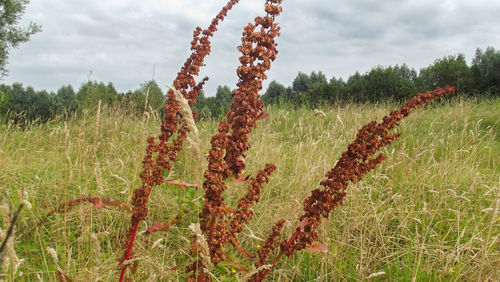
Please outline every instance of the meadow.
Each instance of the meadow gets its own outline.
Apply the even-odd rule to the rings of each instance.
[[[453,281],[457,280],[498,281],[500,273],[500,98],[477,101],[455,98],[432,103],[403,120],[395,130],[402,134],[399,140],[381,150],[388,158],[357,183],[348,187],[346,201],[319,226],[319,247],[296,252],[292,258],[283,256],[268,277],[268,281],[328,281],[355,280],[392,281]],[[140,186],[140,176],[147,136],[158,136],[161,117],[154,111],[147,112],[141,117],[103,106],[67,120],[56,118],[42,125],[31,125],[25,128],[10,124],[0,126],[0,192],[2,203],[15,208],[22,202],[26,203],[16,227],[14,249],[21,262],[15,275],[12,266],[1,272],[5,281],[53,281],[70,278],[75,281],[114,281],[120,274],[117,261],[123,254],[122,244],[130,222],[130,212],[114,206],[101,207],[85,201],[51,215],[42,225],[36,226],[44,216],[64,202],[87,196],[109,198],[130,204],[133,190]],[[302,210],[302,202],[320,182],[364,124],[387,114],[397,104],[353,104],[324,107],[325,116],[316,115],[310,109],[272,106],[265,109],[269,116],[262,120],[250,136],[251,147],[247,154],[245,175],[253,175],[267,163],[274,163],[278,167],[262,190],[262,199],[252,207],[256,217],[238,235],[242,248],[251,253],[257,253],[275,221],[286,219],[280,239],[285,240],[293,233]],[[198,221],[202,207],[203,189],[162,183],[151,192],[149,216],[140,225],[135,247],[134,266],[129,277],[135,281],[184,281],[186,274],[183,268],[194,261],[189,248],[192,238],[188,225]],[[201,186],[207,160],[196,161],[188,147],[183,149],[167,178]],[[209,270],[215,281],[238,281],[250,267],[237,250],[227,249],[228,259]],[[217,130],[217,120],[198,121],[201,157],[208,154],[210,138]],[[234,205],[245,192],[245,183],[233,183],[224,193],[227,203]],[[168,232],[143,233],[154,224],[169,219],[174,223]]]

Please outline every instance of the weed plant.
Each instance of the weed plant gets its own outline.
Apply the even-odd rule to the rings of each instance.
[[[138,120],[98,104],[95,114],[84,113],[82,118],[63,122],[56,119],[43,125],[27,124],[15,129],[11,123],[1,130],[19,137],[15,144],[12,137],[2,139],[2,153],[16,151],[4,165],[6,189],[2,211],[8,211],[9,204],[18,203],[30,207],[17,236],[18,247],[28,260],[21,274],[18,268],[23,262],[17,258],[11,242],[10,255],[15,263],[1,263],[7,278],[33,276],[41,280],[48,276],[63,281],[70,279],[110,280],[119,275],[119,282],[130,279],[208,281],[213,279],[261,281],[265,278],[301,280],[364,279],[380,277],[410,280],[475,278],[479,280],[496,279],[498,274],[497,242],[499,201],[497,144],[498,118],[486,116],[486,126],[481,126],[482,119],[471,123],[472,115],[463,116],[466,107],[481,106],[467,101],[441,107],[438,119],[406,126],[402,119],[429,101],[454,92],[452,87],[419,94],[378,122],[382,115],[369,116],[384,106],[350,105],[313,111],[272,109],[266,114],[258,93],[277,54],[275,39],[281,29],[274,21],[281,11],[281,0],[266,0],[266,15],[245,26],[239,50],[242,54],[237,72],[239,79],[226,120],[218,123],[199,122],[200,131],[195,125],[196,114],[189,111],[207,78],[195,81],[205,57],[210,53],[210,38],[237,0],[230,0],[205,31],[198,27],[193,33],[192,52],[171,87],[161,122],[156,112],[147,112]],[[326,222],[332,210],[345,202],[349,207]],[[387,158],[392,160],[374,173],[367,174]],[[398,146],[387,146],[401,136],[406,139]],[[142,162],[137,144],[147,147]],[[192,151],[183,150],[184,141],[189,141]],[[205,164],[199,157],[200,148],[207,157]],[[10,215],[3,215],[4,226],[8,225]],[[9,167],[18,161],[21,171]],[[401,131],[392,132],[399,123],[403,123]],[[151,121],[162,124],[157,132]],[[446,107],[458,107],[459,111],[446,111]],[[33,148],[39,139],[45,142]],[[133,130],[128,132],[127,119]]]
[[[324,252],[306,250],[296,253],[293,258],[282,257],[269,280],[329,281],[336,279],[360,280],[382,271],[386,273],[376,279],[390,280],[494,280],[499,278],[498,237],[500,233],[499,203],[500,179],[500,143],[498,137],[500,100],[477,101],[456,100],[439,105],[432,105],[402,121],[397,130],[403,134],[399,141],[382,150],[388,157],[379,167],[350,188],[345,204],[320,224],[318,241],[328,246]],[[120,249],[129,216],[116,208],[97,209],[89,202],[50,217],[42,227],[34,228],[41,218],[61,203],[86,195],[106,197],[127,201],[137,184],[146,137],[158,133],[159,117],[153,113],[143,119],[102,107],[96,136],[96,115],[89,113],[82,118],[65,121],[55,119],[44,125],[36,125],[23,129],[12,127],[0,129],[0,188],[12,207],[21,203],[21,197],[31,203],[32,209],[25,207],[17,227],[15,248],[19,258],[24,259],[16,275],[9,273],[3,279],[11,281],[55,280],[57,267],[74,280],[115,280],[119,274],[115,262],[122,254]],[[364,105],[323,108],[326,115],[324,120],[307,109],[266,108],[269,115],[250,136],[252,147],[247,156],[248,173],[253,174],[269,160],[273,160],[277,168],[263,192],[261,201],[254,206],[255,218],[242,231],[241,247],[253,254],[257,251],[274,223],[280,219],[289,220],[282,231],[285,238],[295,232],[293,224],[301,214],[301,203],[318,184],[362,125],[383,115],[396,105]],[[139,235],[136,253],[139,261],[137,273],[130,278],[141,280],[150,278],[176,281],[185,275],[183,269],[170,270],[174,266],[186,264],[191,232],[186,226],[197,221],[196,211],[200,209],[201,191],[164,184],[152,195],[150,216],[140,228],[140,232],[178,213],[179,204],[192,202],[194,211],[186,215],[166,233]],[[201,173],[190,173],[208,165],[203,158],[200,164],[192,160],[191,151],[187,149],[181,152],[170,177],[201,185]],[[209,138],[216,132],[216,121],[200,121],[197,125],[200,133],[201,155],[207,155]],[[242,273],[233,263],[219,265],[213,271],[219,278],[234,279]],[[228,204],[235,204],[246,186],[237,182],[227,193]],[[58,254],[57,265],[46,248],[53,248]],[[98,255],[92,233],[98,240],[101,251]],[[237,252],[233,255],[243,261],[242,255]]]

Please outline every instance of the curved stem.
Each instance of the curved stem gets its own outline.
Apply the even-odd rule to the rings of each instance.
[[[236,249],[246,257],[249,258],[254,258],[255,256],[248,253],[244,250],[243,250],[239,244],[237,239],[233,237],[231,240],[231,242]]]
[[[128,260],[130,257],[130,255],[134,241],[135,241],[137,231],[139,224],[139,222],[137,222],[134,226],[134,228],[132,234],[131,234],[129,243],[124,257],[124,261]],[[125,274],[126,269],[128,265],[123,265],[121,271],[119,282],[122,282]]]
[[[271,270],[276,264],[277,262],[281,257],[284,253],[282,248],[280,251],[280,252],[271,263],[271,267],[265,270],[261,276],[257,277],[257,280],[255,281],[261,281],[268,275]],[[297,229],[292,235],[288,242],[287,242],[286,246],[288,249],[295,240],[300,230],[301,229]]]

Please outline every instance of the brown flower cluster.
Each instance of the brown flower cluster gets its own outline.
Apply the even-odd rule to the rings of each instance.
[[[399,137],[399,133],[392,134],[388,133],[397,126],[399,121],[406,117],[415,109],[422,107],[427,103],[442,96],[455,93],[455,88],[448,86],[443,89],[439,87],[433,91],[419,94],[406,102],[400,109],[391,111],[389,115],[384,117],[380,123],[372,121],[359,130],[353,143],[349,144],[347,151],[343,152],[335,166],[325,175],[326,179],[319,183],[325,188],[313,190],[311,196],[304,201],[304,214],[300,217],[301,221],[288,241],[283,241],[280,245],[280,252],[273,260],[268,267],[254,276],[254,281],[262,281],[267,275],[283,254],[290,256],[296,251],[311,246],[318,237],[317,230],[322,217],[327,218],[333,209],[343,203],[346,196],[346,189],[349,183],[355,183],[385,159],[383,153],[373,157],[382,147],[391,143]],[[260,259],[256,266],[265,265],[268,256],[259,254]],[[279,230],[273,226],[273,233],[270,237],[279,237]],[[279,226],[280,222],[275,226]]]
[[[153,186],[161,184],[164,180],[163,173],[165,170],[169,171],[173,162],[177,161],[177,153],[181,151],[183,143],[186,139],[189,130],[187,125],[183,120],[179,110],[179,106],[172,89],[168,93],[168,100],[164,107],[166,112],[161,125],[161,132],[158,145],[153,137],[149,137],[147,141],[146,155],[143,161],[143,171],[140,176],[142,184],[141,187],[135,190],[132,201],[133,211],[130,228],[127,233],[128,240],[125,244],[126,251],[121,261],[130,259],[131,255],[131,250],[139,222],[145,219],[148,213],[147,203]],[[204,66],[204,60],[211,50],[209,37],[212,37],[220,21],[223,21],[228,12],[240,0],[230,0],[213,20],[208,28],[204,30],[197,27],[193,34],[193,39],[191,43],[191,48],[192,52],[184,64],[173,84],[178,91],[192,104],[196,102],[196,98],[200,93],[201,89],[208,78],[204,78],[198,84],[193,77],[199,74],[200,67]],[[126,267],[122,267],[121,282]],[[169,140],[175,135],[176,140]]]
[[[382,154],[373,157],[380,148],[389,144],[400,136],[400,133],[390,134],[389,132],[397,126],[399,121],[410,114],[413,110],[421,107],[432,100],[447,94],[451,94],[455,92],[455,88],[447,86],[443,89],[438,87],[436,90],[417,95],[408,101],[399,110],[391,111],[389,115],[384,117],[381,123],[373,121],[364,126],[357,134],[355,141],[348,145],[348,149],[343,153],[333,169],[326,174],[326,179],[319,183],[325,188],[321,190],[317,189],[313,190],[311,196],[304,201],[304,209],[305,213],[299,218],[302,222],[300,226],[289,241],[282,244],[282,252],[290,256],[296,250],[300,250],[307,247],[319,237],[316,230],[322,217],[327,218],[333,208],[342,204],[346,196],[346,189],[349,183],[355,183],[371,170],[384,160],[385,156]]]
[[[256,178],[251,178],[247,181],[249,185],[247,189],[248,191],[246,195],[238,201],[238,210],[234,213],[230,224],[231,228],[231,234],[235,234],[240,233],[243,229],[243,223],[248,223],[250,219],[254,214],[251,208],[254,202],[258,202],[260,200],[262,187],[264,183],[268,183],[269,179],[269,175],[277,168],[274,164],[266,164],[265,169],[258,171]]]
[[[229,137],[225,159],[230,169],[234,175],[238,175],[245,169],[245,163],[243,159],[245,157],[245,153],[249,148],[248,137],[252,129],[256,127],[256,121],[262,113],[264,104],[259,98],[258,91],[262,90],[262,81],[267,79],[265,72],[269,70],[271,66],[271,62],[275,60],[278,52],[276,46],[275,38],[280,35],[280,27],[274,21],[276,16],[278,16],[282,10],[280,4],[283,0],[268,0],[265,4],[265,9],[268,14],[264,17],[257,17],[254,24],[249,24],[245,27],[241,41],[243,42],[237,49],[243,54],[239,59],[241,64],[236,71],[239,78],[238,87],[234,94],[230,112],[226,116],[228,124],[231,124],[231,134]]]
[[[249,135],[256,126],[258,120],[263,114],[263,104],[258,93],[262,88],[262,81],[267,78],[265,72],[271,68],[271,62],[275,60],[277,52],[275,39],[279,34],[280,27],[274,23],[275,18],[282,10],[280,4],[283,0],[267,0],[265,4],[266,17],[256,17],[254,24],[250,23],[245,27],[241,44],[238,48],[242,55],[239,59],[241,64],[236,71],[239,78],[238,87],[233,94],[233,101],[231,105],[231,111],[226,114],[226,122],[219,123],[218,133],[212,137],[211,148],[208,158],[208,168],[204,174],[205,180],[203,186],[205,197],[203,212],[199,215],[201,219],[200,226],[208,242],[212,263],[218,263],[225,258],[222,252],[222,244],[231,243],[240,249],[236,239],[236,234],[242,230],[242,224],[247,222],[252,215],[251,206],[260,199],[260,192],[264,183],[268,182],[268,177],[275,169],[275,165],[266,165],[265,169],[258,172],[256,178],[249,178],[248,194],[238,201],[238,209],[234,209],[225,205],[222,194],[228,188],[224,180],[233,177],[239,177],[245,168],[244,154],[250,147],[248,141]],[[191,270],[195,269],[195,264],[186,269]]]
[[[285,224],[285,220],[279,220],[272,228],[272,232],[268,237],[263,247],[258,252],[259,260],[254,264],[257,268],[268,264],[267,259],[269,256],[274,250],[276,246],[279,239],[280,233],[281,235],[281,230]]]

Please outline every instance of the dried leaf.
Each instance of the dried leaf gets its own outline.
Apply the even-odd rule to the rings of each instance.
[[[164,221],[155,224],[146,231],[145,234],[149,235],[149,234],[160,231],[168,232],[171,226],[170,221]]]
[[[266,118],[270,115],[267,113],[263,113],[259,116],[258,116],[256,120],[261,120]]]
[[[327,245],[323,244],[322,243],[317,241],[313,241],[308,247],[308,249],[310,252],[317,253],[327,251]]]
[[[102,203],[98,201],[97,201],[95,202],[94,203],[94,207],[98,209],[103,208],[106,206]]]
[[[250,179],[250,175],[249,175],[245,177],[243,176],[239,178],[233,180],[232,182],[237,183],[245,182],[248,181],[249,177]]]
[[[107,206],[118,206],[121,210],[125,210],[130,211],[130,206],[122,201],[107,199],[108,198],[88,197],[83,197],[79,198],[60,204],[57,208],[51,210],[47,215],[40,220],[37,226],[43,225],[50,216],[57,213],[63,213],[75,206],[85,202],[92,203],[94,207],[98,209],[103,208]]]
[[[70,282],[73,280],[70,277],[60,271],[60,269],[57,269],[56,273],[56,277],[58,281],[63,282]]]
[[[121,201],[117,200],[113,200],[105,198],[95,198],[90,200],[94,205],[94,207],[98,209],[103,208],[107,206],[113,206],[120,207],[120,209],[125,210],[125,209],[129,210],[128,205]]]
[[[182,216],[188,211],[182,210],[180,213],[175,216],[171,216],[169,220],[161,222],[155,224],[144,233],[144,234],[148,235],[152,233],[160,231],[165,232],[169,232],[172,225],[173,225],[179,222],[182,218]]]
[[[172,180],[170,181],[165,181],[165,183],[181,186],[183,188],[187,187],[191,187],[198,188],[198,185],[194,184],[191,184],[183,181],[177,180]]]
[[[139,261],[137,260],[135,261],[134,261],[131,269],[131,273],[134,274],[136,273],[139,265]]]

